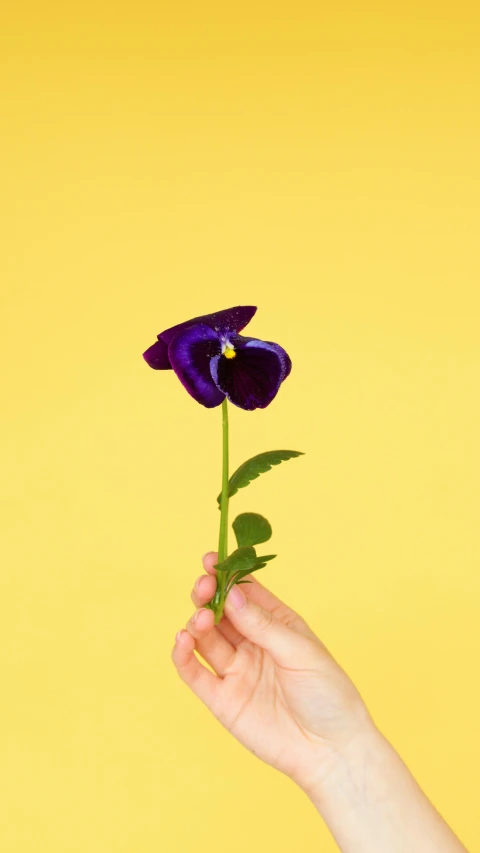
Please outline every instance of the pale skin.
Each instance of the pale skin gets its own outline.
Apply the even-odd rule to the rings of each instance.
[[[225,616],[215,628],[213,612],[203,607],[215,594],[217,553],[211,551],[202,558],[206,573],[197,580],[191,596],[197,611],[177,635],[172,658],[179,675],[221,723],[253,754],[291,778],[307,794],[327,824],[342,853],[467,853],[465,848],[421,790],[397,753],[376,727],[357,689],[305,621],[252,576],[252,583],[234,587],[226,599]],[[208,670],[194,652],[214,669]]]

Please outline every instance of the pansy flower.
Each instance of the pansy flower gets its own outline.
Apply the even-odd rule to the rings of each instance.
[[[188,392],[196,401],[208,408],[219,406],[225,398],[238,407],[247,410],[266,407],[275,397],[283,381],[290,373],[291,361],[285,350],[278,344],[240,335],[240,331],[250,322],[257,309],[252,306],[238,306],[195,318],[167,329],[158,335],[158,340],[142,355],[149,366],[156,370],[173,369]]]

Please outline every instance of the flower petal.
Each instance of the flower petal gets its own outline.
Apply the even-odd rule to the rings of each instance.
[[[283,372],[282,381],[287,378],[292,368],[292,362],[288,353],[278,344],[274,343],[274,341],[262,341],[262,343],[270,345],[280,357],[280,361],[282,362],[282,368]],[[247,338],[242,335],[238,335],[235,337],[241,347],[247,341],[258,341],[258,338]],[[232,343],[236,340],[232,338]]]
[[[149,366],[156,370],[165,369],[171,369],[171,366],[168,355],[168,348],[164,341],[158,340],[143,353],[143,357]]]
[[[225,395],[215,385],[210,370],[210,360],[221,352],[221,345],[219,337],[211,328],[203,324],[197,324],[188,328],[184,328],[172,338],[168,347],[168,352],[171,365],[181,382],[192,397],[207,408],[215,407],[221,404]]]
[[[163,332],[157,337],[169,344],[175,335],[182,330],[199,324],[203,324],[218,332],[225,333],[233,333],[238,332],[244,328],[252,318],[256,312],[257,308],[253,306],[237,306],[232,308],[226,309],[210,314],[191,319],[168,329]]]
[[[290,358],[286,351],[278,344],[274,342],[268,341],[263,342],[268,344],[276,351],[280,358],[282,362],[283,374],[282,381],[291,373],[292,363]],[[243,340],[255,340],[257,339],[251,338],[243,338]],[[242,336],[237,336],[241,339],[242,339]]]
[[[277,394],[284,375],[284,368],[281,356],[271,344],[255,339],[244,339],[237,335],[235,343],[235,358],[227,358],[223,355],[215,356],[210,363],[210,370],[215,383],[234,405],[246,410],[253,410],[257,408],[265,408]]]

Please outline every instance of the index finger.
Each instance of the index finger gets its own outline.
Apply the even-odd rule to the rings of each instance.
[[[216,575],[216,570],[214,567],[218,560],[218,553],[214,551],[210,551],[205,554],[202,558],[202,562],[205,570],[208,574]]]

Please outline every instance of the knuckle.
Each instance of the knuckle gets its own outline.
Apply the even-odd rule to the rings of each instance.
[[[287,608],[282,620],[285,625],[290,628],[297,626],[299,624],[300,618],[294,611],[289,608]]]
[[[294,610],[281,602],[279,604],[275,605],[272,611],[275,617],[281,621],[285,626],[290,628],[298,626],[303,621]]]
[[[188,621],[186,627],[186,628],[190,634],[194,637],[196,637],[198,633],[198,630],[196,626],[196,621],[198,610]]]
[[[191,598],[194,602],[198,599],[198,595],[200,584],[201,581],[203,576],[199,576],[195,582],[191,592]]]
[[[257,630],[262,633],[266,631],[271,627],[274,617],[272,613],[268,611],[263,608],[261,608],[257,616]]]

